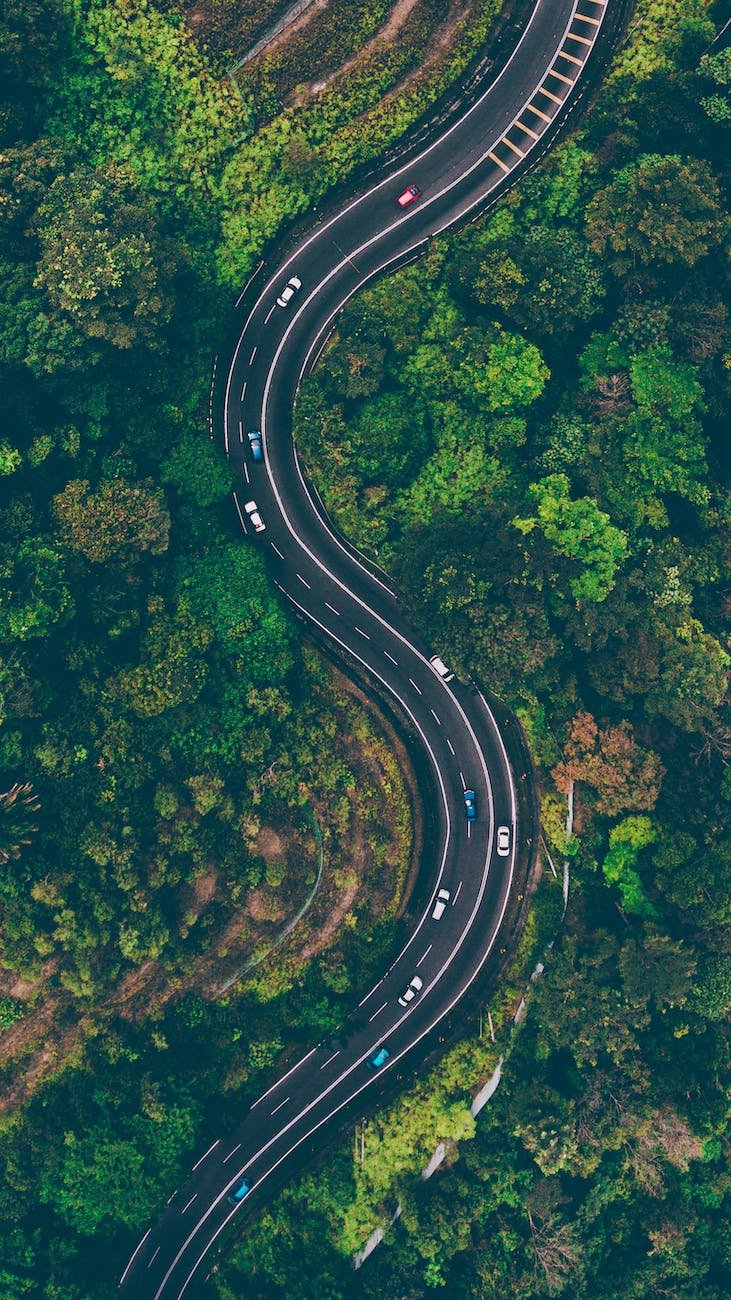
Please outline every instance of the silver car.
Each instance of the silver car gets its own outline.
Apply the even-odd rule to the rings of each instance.
[[[422,989],[424,981],[420,976],[414,975],[410,981],[405,991],[398,999],[399,1004],[406,1007],[416,996],[418,992]]]
[[[287,306],[295,295],[302,287],[302,282],[300,278],[296,276],[291,276],[277,300],[277,304],[283,308]]]
[[[256,532],[263,532],[266,527],[261,516],[256,502],[252,500],[245,503],[244,509],[253,527]]]

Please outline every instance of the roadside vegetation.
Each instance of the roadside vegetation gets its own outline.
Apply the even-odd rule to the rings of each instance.
[[[455,666],[477,673],[519,711],[541,776],[546,857],[524,944],[491,1009],[498,1042],[472,1035],[366,1128],[365,1157],[351,1141],[284,1195],[243,1238],[218,1286],[221,1297],[486,1297],[722,1300],[731,1291],[727,1140],[731,734],[728,710],[729,426],[728,237],[728,52],[703,54],[714,32],[703,5],[647,0],[585,123],[487,218],[434,246],[427,258],[354,300],[296,408],[299,449],[339,526],[390,569],[414,616]],[[382,1246],[356,1275],[350,1259],[376,1226],[387,1226],[398,1202],[403,1212]],[[467,1104],[507,1048],[502,1083],[475,1123]],[[444,1169],[426,1184],[418,1179],[439,1141],[457,1141]],[[545,948],[560,918],[560,891],[557,875],[570,862],[569,912],[552,949]],[[527,985],[529,1013],[517,1032],[508,1027]],[[536,983],[527,978],[537,958],[547,967]]]
[[[400,134],[463,68],[498,12],[494,2],[468,12],[439,59],[424,57],[440,7],[420,4],[402,42],[371,53],[318,96],[289,101],[294,88],[343,56],[331,32],[308,64],[306,44],[231,84],[176,9],[138,0],[37,0],[5,6],[0,24],[0,476],[0,1051],[2,1058],[0,1289],[4,1300],[111,1298],[128,1251],[209,1135],[235,1121],[272,1065],[335,1027],[390,945],[412,845],[409,798],[390,739],[307,650],[230,517],[230,476],[207,431],[210,352],[231,297],[273,234]],[[493,1069],[496,1049],[468,1039],[443,1068],[372,1125],[365,1166],[354,1165],[350,1145],[270,1211],[220,1281],[221,1295],[351,1295],[350,1250],[401,1199],[404,1224],[358,1282],[365,1295],[393,1294],[650,1296],[719,1300],[728,1293],[723,1093],[729,996],[726,668],[728,337],[723,303],[728,57],[699,57],[711,33],[698,0],[651,0],[585,127],[489,218],[355,304],[298,410],[298,438],[339,523],[388,563],[423,624],[440,628],[441,648],[519,707],[543,774],[549,852],[571,858],[574,895],[566,928],[509,1061],[507,1081],[475,1127],[466,1122],[465,1094]],[[555,886],[546,881],[513,977],[492,1009],[499,1037],[556,918]],[[302,926],[223,995],[221,984],[272,945],[315,883],[319,853],[314,826],[324,835],[326,874]],[[471,1136],[461,1159],[433,1186],[414,1194],[414,1177],[438,1138]],[[386,10],[371,6],[358,39],[375,30]],[[565,833],[568,791],[576,805],[573,837]]]
[[[243,544],[230,504],[233,481],[207,427],[212,345],[223,330],[231,293],[219,270],[222,176],[248,121],[240,95],[218,79],[177,18],[142,3],[39,3],[5,7],[0,26],[0,372],[0,1169],[0,1291],[4,1300],[24,1296],[87,1300],[114,1294],[130,1240],[169,1195],[197,1145],[252,1100],[272,1062],[340,1024],[356,990],[374,977],[392,943],[412,857],[412,799],[391,734],[300,639],[296,626],[279,603],[255,548]]]

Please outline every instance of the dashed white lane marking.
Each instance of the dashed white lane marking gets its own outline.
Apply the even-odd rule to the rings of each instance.
[[[195,1200],[198,1194],[194,1193],[193,1195],[180,1212],[182,1215],[186,1212]]]
[[[249,381],[244,381],[241,392],[240,399],[242,403],[244,401],[247,387],[247,382]]]
[[[388,651],[384,651],[384,655],[396,666],[398,666],[398,660],[392,655]]]
[[[285,1106],[290,1099],[289,1095],[273,1109],[270,1113],[272,1116],[278,1112],[284,1106]]]
[[[174,1192],[171,1195],[166,1202],[166,1205],[169,1205],[174,1198],[177,1193],[177,1187]]]
[[[334,614],[339,617],[340,616],[340,612],[332,606],[329,602],[325,601],[325,606]]]
[[[282,559],[284,559],[284,555],[281,551],[272,540],[270,543],[273,549],[278,556]]]
[[[311,1049],[284,1074],[281,1078],[276,1081],[251,1105],[250,1110],[253,1109],[263,1101],[273,1090],[279,1086],[306,1062],[313,1055],[317,1052],[318,1047],[316,1046]]]
[[[408,679],[410,683],[420,696],[422,695],[422,691],[410,676]]]
[[[149,1270],[154,1263],[161,1249],[161,1246],[158,1246],[155,1250],[147,1266]]]
[[[470,839],[471,837],[472,822],[468,820],[467,825],[467,838]]]
[[[244,438],[243,422],[240,419],[239,424],[239,441],[243,444]]]
[[[221,1139],[216,1139],[204,1154],[200,1158],[193,1167],[192,1172],[194,1172],[203,1162],[219,1143]]]
[[[267,324],[275,310],[276,304],[275,302],[270,309],[265,318],[264,323]]]
[[[447,740],[447,744],[449,748],[452,755],[452,756],[456,756],[456,754],[453,746],[451,741],[448,737]]]
[[[441,722],[440,719],[432,707],[430,711],[435,719],[437,723],[437,724],[441,726]]]
[[[416,963],[416,967],[418,968],[428,955],[431,950],[433,946],[433,943],[428,946],[428,947]]]
[[[357,632],[366,639],[369,640],[371,639],[369,635],[359,627],[354,624],[356,632]]]
[[[251,483],[250,482],[250,476],[248,467],[245,461],[242,466],[245,479],[247,484]]]
[[[256,353],[258,349],[258,345],[255,345],[250,356],[249,365],[252,366]]]
[[[389,1004],[386,1000],[378,1009],[377,1011],[372,1014],[369,1018],[369,1023],[377,1017],[384,1008]]]
[[[456,903],[462,888],[463,882],[464,881],[460,881],[455,892],[452,902],[453,907]]]
[[[322,1070],[328,1066],[340,1053],[340,1049],[331,1055],[319,1068]]]
[[[241,1143],[238,1143],[232,1150],[224,1159],[222,1163],[225,1164],[239,1151],[241,1147]]]
[[[463,790],[466,790],[466,784],[464,776],[461,770],[459,774]]]
[[[297,577],[304,586],[309,590],[311,590],[311,586],[304,578],[301,574],[297,573]]]

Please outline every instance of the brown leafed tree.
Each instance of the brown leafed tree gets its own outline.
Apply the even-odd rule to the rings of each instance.
[[[594,806],[597,812],[611,817],[628,810],[647,811],[653,808],[658,796],[664,769],[657,755],[638,744],[628,723],[601,728],[591,714],[583,712],[576,715],[572,722],[562,761],[551,771],[558,789],[567,794],[572,783],[583,783],[591,788],[595,795]]]

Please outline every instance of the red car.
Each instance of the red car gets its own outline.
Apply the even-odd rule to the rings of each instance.
[[[397,201],[398,206],[404,208],[412,203],[420,196],[421,192],[420,188],[415,185],[410,185],[403,193],[398,196]]]

